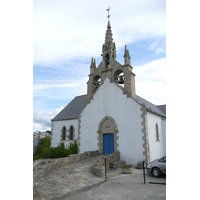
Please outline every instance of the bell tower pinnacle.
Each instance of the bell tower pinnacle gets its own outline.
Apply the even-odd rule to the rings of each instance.
[[[115,42],[113,42],[112,33],[110,22],[110,17],[109,13],[110,7],[107,7],[109,8],[105,10],[108,11],[108,17],[107,15],[108,21],[107,28],[105,37],[105,41],[102,47],[102,52],[101,57],[102,55],[104,65],[104,69],[109,69],[110,67],[111,59],[115,59],[116,61],[116,49]]]

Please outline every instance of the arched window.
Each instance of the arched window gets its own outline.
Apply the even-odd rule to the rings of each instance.
[[[70,126],[70,138],[68,139],[73,140],[74,134],[74,130],[73,126]]]
[[[159,133],[158,124],[156,122],[156,141],[159,141]]]
[[[93,79],[93,92],[100,86],[101,82],[101,77],[98,75],[96,75]]]
[[[62,132],[62,140],[66,140],[66,127],[63,127]]]

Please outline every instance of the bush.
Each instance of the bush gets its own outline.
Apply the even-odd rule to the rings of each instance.
[[[66,157],[70,154],[69,153],[68,149],[65,148],[64,143],[60,143],[57,147],[53,148],[53,146],[50,150],[49,158],[55,158]]]
[[[78,149],[77,142],[75,139],[74,143],[70,143],[70,145],[68,149],[69,150],[69,154],[74,154],[78,153]]]
[[[37,155],[34,155],[33,157],[33,161],[41,158]]]
[[[50,141],[51,141],[50,137],[47,136],[47,137],[39,139],[38,143],[37,154],[34,156],[34,160],[40,158],[57,158],[66,157],[71,154],[75,154],[78,153],[78,148],[77,141],[74,141],[72,144],[71,142],[68,148],[66,147],[65,149],[64,143],[60,143],[57,147],[53,148],[52,146],[50,149]]]

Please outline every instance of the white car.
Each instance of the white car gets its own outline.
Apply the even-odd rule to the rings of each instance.
[[[161,177],[161,175],[166,174],[166,156],[163,157],[158,159],[157,159],[151,162],[150,163],[147,167],[147,171],[150,173],[152,173],[154,177]]]

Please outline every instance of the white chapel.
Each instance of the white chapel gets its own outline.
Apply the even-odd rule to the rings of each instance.
[[[155,159],[166,155],[166,105],[155,105],[144,99],[136,94],[135,76],[133,68],[131,65],[131,58],[126,44],[124,54],[124,63],[120,64],[116,59],[116,47],[113,41],[112,32],[109,17],[106,32],[105,41],[102,47],[102,60],[97,68],[95,58],[91,60],[89,79],[87,83],[87,95],[77,96],[59,113],[51,120],[52,124],[51,147],[56,147],[60,142],[64,142],[66,146],[72,141],[77,140],[79,153],[87,151],[94,151],[98,150],[100,154],[105,155],[120,151],[120,159],[136,166],[138,162],[145,160],[148,163]]]

